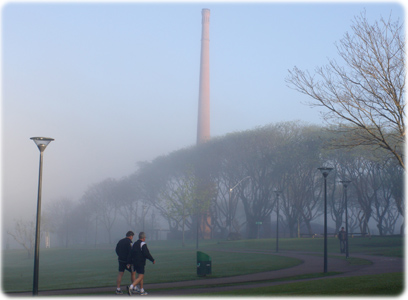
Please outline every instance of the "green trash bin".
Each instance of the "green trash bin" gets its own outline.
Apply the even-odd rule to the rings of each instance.
[[[211,257],[208,255],[200,251],[197,251],[197,276],[206,276],[207,274],[211,274]]]

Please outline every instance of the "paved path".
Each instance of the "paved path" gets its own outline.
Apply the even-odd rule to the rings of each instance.
[[[174,290],[154,291],[154,296],[167,296],[188,295],[212,292],[216,292],[246,288],[280,285],[295,281],[256,283],[256,281],[275,279],[305,274],[318,273],[323,272],[323,257],[314,255],[311,253],[289,252],[278,253],[283,256],[301,259],[303,263],[297,266],[281,270],[245,275],[231,277],[200,280],[199,285],[224,284],[245,282],[245,283],[253,281],[253,284],[245,284],[245,286],[240,285],[219,287],[207,287],[203,288]],[[396,258],[353,254],[353,257],[366,259],[371,261],[372,265],[350,265],[346,260],[333,258],[328,257],[328,272],[341,272],[341,274],[328,277],[328,278],[379,274],[397,272],[402,272],[404,268],[402,258]],[[176,284],[170,283],[165,286],[162,284],[146,286],[146,290],[158,288],[196,286],[198,285],[198,281],[189,281],[185,282],[179,282]],[[257,253],[278,255],[277,253],[259,252]],[[322,278],[298,280],[297,281],[317,280]]]
[[[244,288],[248,288],[279,285],[286,284],[293,281],[257,283],[257,281],[268,280],[299,275],[323,272],[323,256],[312,255],[315,253],[299,252],[283,252],[279,253],[256,251],[248,251],[248,253],[254,253],[276,255],[297,258],[303,261],[300,265],[281,270],[264,272],[252,274],[221,278],[215,278],[167,283],[145,284],[145,289],[149,292],[149,296],[157,297],[189,295],[212,292],[241,289],[244,287],[238,283],[243,283],[254,282],[251,284],[245,284]],[[345,259],[328,258],[328,272],[341,272],[342,274],[325,277],[329,278],[368,275],[387,273],[400,272],[404,272],[404,260],[400,258],[376,256],[357,254],[352,254],[350,257],[366,259],[373,263],[369,265],[350,265]],[[93,293],[96,291],[103,293],[111,291],[114,297],[114,286],[105,288],[80,289],[68,290],[42,291],[38,292],[40,296],[50,295],[73,295]],[[221,284],[237,284],[232,286],[194,288],[194,286],[215,285]],[[13,296],[31,296],[32,293],[7,294]],[[323,279],[321,278],[298,280],[295,282],[311,280]],[[211,251],[227,251],[221,250],[211,249]],[[177,287],[183,287],[183,289],[177,289]],[[334,255],[329,252],[329,256]],[[185,287],[193,287],[190,289]],[[126,291],[126,287],[122,290]]]

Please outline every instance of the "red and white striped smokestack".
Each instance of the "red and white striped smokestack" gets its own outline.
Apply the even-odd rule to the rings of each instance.
[[[209,68],[210,64],[209,59],[209,33],[210,11],[209,9],[202,9],[202,29],[201,48],[200,71],[199,92],[198,115],[197,138],[197,144],[199,144],[208,141],[210,138],[210,73]]]

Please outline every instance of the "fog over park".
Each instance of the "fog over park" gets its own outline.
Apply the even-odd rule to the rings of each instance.
[[[250,130],[270,124],[298,120],[306,124],[325,125],[321,113],[324,108],[312,108],[306,104],[312,99],[287,86],[288,71],[295,67],[313,72],[316,67],[326,65],[329,59],[339,59],[336,44],[350,29],[354,17],[365,11],[368,21],[376,21],[381,17],[404,20],[404,7],[399,2],[338,2],[334,4],[301,2],[292,3],[280,2],[243,3],[239,2],[165,3],[124,2],[120,3],[19,3],[11,1],[2,6],[2,183],[2,225],[3,243],[13,241],[4,231],[17,219],[34,219],[37,202],[39,151],[30,138],[39,136],[55,138],[44,152],[42,203],[44,209],[52,203],[66,199],[78,202],[90,186],[100,183],[109,178],[119,180],[137,171],[138,163],[151,161],[158,157],[188,147],[194,146],[196,142],[201,30],[201,10],[206,7],[211,11],[210,36],[211,137],[221,137],[229,133]],[[129,229],[123,228],[123,234]]]

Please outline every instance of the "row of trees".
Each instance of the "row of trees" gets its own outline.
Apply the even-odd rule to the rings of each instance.
[[[293,122],[287,122],[230,134],[212,140],[202,145],[179,150],[149,162],[140,163],[137,172],[119,180],[107,179],[89,187],[78,203],[64,199],[54,202],[45,209],[43,230],[54,232],[64,246],[74,243],[89,244],[103,242],[112,243],[128,229],[150,231],[150,236],[154,238],[154,230],[167,229],[173,238],[195,238],[198,223],[199,235],[203,237],[203,221],[210,230],[212,238],[225,238],[231,232],[238,232],[248,238],[255,238],[259,235],[257,223],[262,222],[263,237],[272,237],[271,217],[275,218],[277,206],[275,190],[282,191],[279,202],[280,228],[292,237],[296,235],[299,222],[308,230],[304,233],[314,234],[312,223],[317,222],[322,213],[322,175],[316,168],[325,165],[333,166],[334,170],[328,178],[329,210],[335,229],[339,228],[344,222],[345,211],[342,186],[339,180],[348,179],[352,181],[348,191],[348,202],[350,231],[369,233],[369,222],[375,222],[380,235],[393,234],[398,217],[403,217],[404,206],[403,195],[403,168],[393,159],[387,158],[383,150],[364,147],[357,149],[331,149],[333,134],[324,128]],[[207,175],[207,184],[205,190],[197,179],[197,170]]]

